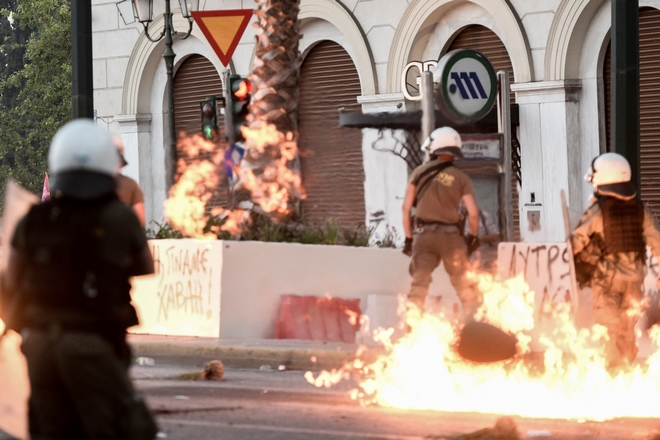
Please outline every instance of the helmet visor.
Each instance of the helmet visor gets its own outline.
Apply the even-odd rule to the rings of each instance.
[[[598,156],[597,157],[593,159],[589,169],[585,175],[584,176],[584,180],[588,182],[593,184],[594,176],[596,172],[595,167],[594,169],[594,164]]]
[[[60,193],[65,196],[86,200],[96,198],[114,192],[116,188],[116,182],[114,177],[103,173],[76,170],[66,172],[58,173],[50,177],[50,181],[51,193]]]

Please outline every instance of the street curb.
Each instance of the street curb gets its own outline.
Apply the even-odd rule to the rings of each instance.
[[[178,365],[194,367],[202,367],[210,360],[221,360],[225,366],[233,368],[260,368],[266,365],[273,369],[277,369],[281,366],[290,370],[306,370],[317,371],[326,369],[339,368],[345,364],[356,359],[356,347],[340,350],[305,348],[250,346],[217,346],[205,344],[181,344],[162,342],[129,341],[132,348],[134,357],[146,357],[153,358],[156,364],[165,364],[174,363]],[[377,353],[371,351],[359,357],[364,360],[376,358]]]

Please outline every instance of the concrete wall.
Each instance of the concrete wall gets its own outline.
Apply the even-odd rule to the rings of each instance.
[[[408,293],[410,278],[408,271],[409,259],[398,250],[388,249],[258,242],[185,240],[153,240],[149,243],[155,256],[157,273],[152,276],[136,278],[133,283],[133,300],[138,309],[142,325],[131,330],[136,333],[197,336],[244,339],[272,338],[278,315],[281,295],[295,295],[360,299],[361,311],[370,317],[370,331],[379,326],[388,327],[396,324],[397,295]],[[505,279],[522,274],[535,295],[536,310],[544,301],[563,302],[570,287],[568,261],[564,243],[547,243],[501,243],[498,249],[499,277]],[[439,308],[449,313],[459,300],[442,265],[434,273],[426,309]],[[579,324],[586,327],[592,325],[590,289],[583,289],[579,296]],[[649,254],[644,290],[647,295],[656,294],[655,280],[659,273],[658,261]]]
[[[391,249],[253,242],[178,240],[154,240],[149,243],[161,248],[157,275],[144,280],[140,277],[134,284],[133,299],[145,324],[131,330],[136,333],[171,334],[245,339],[256,338],[272,338],[279,311],[280,296],[285,294],[359,298],[362,311],[366,313],[370,301],[377,308],[378,296],[384,296],[391,299],[408,292],[410,280],[408,266],[410,259],[397,250]],[[188,272],[185,278],[176,273],[176,280],[182,280],[185,286],[190,279],[202,280],[203,292],[193,310],[184,292],[172,298],[168,318],[164,319],[162,308],[163,287],[173,282],[158,283],[163,271],[174,272],[165,265],[165,249],[171,249],[168,254],[177,255],[182,248],[209,248],[208,256],[222,254],[207,265],[211,268],[220,260],[221,272],[212,276],[221,282],[210,285],[208,271]],[[429,296],[436,297],[442,295],[444,303],[450,304],[458,300],[444,269],[440,267],[436,270]],[[219,333],[210,332],[201,324],[214,319],[214,315],[219,312]],[[219,311],[209,309],[206,304],[216,304],[219,296]],[[390,318],[397,311],[393,308],[381,319]],[[374,324],[378,323],[378,317],[374,316]],[[207,299],[207,291],[212,297]]]

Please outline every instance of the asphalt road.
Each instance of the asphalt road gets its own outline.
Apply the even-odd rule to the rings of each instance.
[[[581,422],[566,420],[509,418],[510,426],[502,415],[403,410],[373,406],[364,407],[349,398],[349,392],[356,384],[346,381],[328,389],[318,389],[306,382],[303,371],[281,371],[269,369],[227,369],[222,381],[191,380],[171,379],[192,370],[188,367],[158,365],[154,366],[134,366],[132,372],[136,385],[146,398],[156,416],[164,438],[175,440],[239,439],[273,440],[278,439],[296,440],[309,439],[409,439],[514,440],[516,436],[494,426],[513,427],[521,439],[532,438],[547,439],[660,440],[660,419],[619,419],[602,422]]]

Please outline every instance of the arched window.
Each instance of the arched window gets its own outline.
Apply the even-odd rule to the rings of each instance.
[[[337,43],[330,41],[322,41],[312,48],[301,65],[298,119],[300,137],[299,141],[302,181],[307,197],[301,204],[303,218],[311,224],[321,224],[330,218],[335,218],[345,227],[353,228],[365,224],[364,177],[361,130],[339,127],[339,108],[349,112],[361,111],[356,97],[361,95],[360,80],[355,66],[348,53]]]

